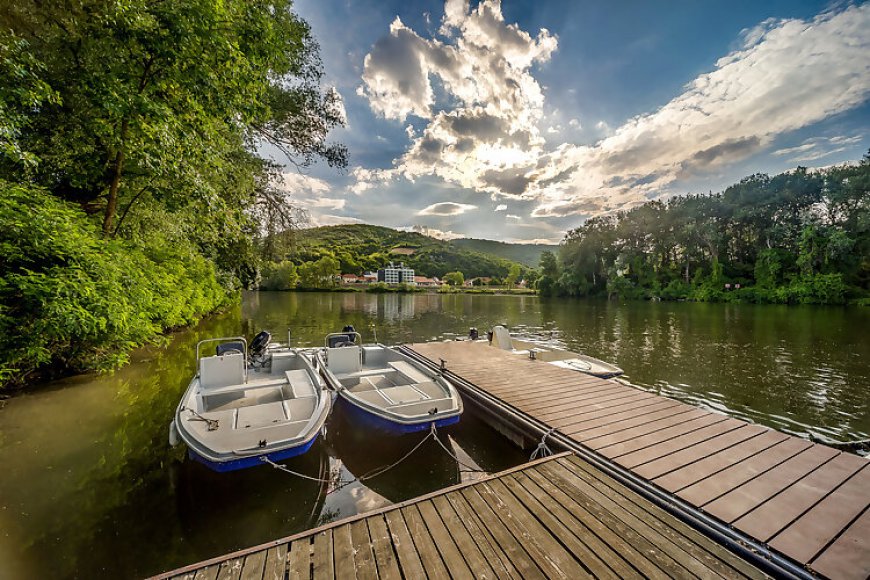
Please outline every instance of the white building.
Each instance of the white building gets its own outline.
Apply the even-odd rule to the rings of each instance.
[[[403,263],[396,267],[391,261],[389,266],[378,270],[378,281],[390,284],[396,284],[403,283],[411,285],[416,285],[414,273],[414,269],[406,268]]]

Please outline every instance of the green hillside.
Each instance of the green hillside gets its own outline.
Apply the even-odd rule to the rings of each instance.
[[[492,240],[465,238],[451,241],[453,245],[463,249],[494,255],[523,264],[530,267],[537,267],[540,261],[541,254],[545,251],[557,251],[559,246],[544,244],[516,243],[508,243]]]
[[[392,261],[396,263],[402,262],[414,269],[417,275],[441,277],[448,272],[460,271],[468,278],[482,276],[504,278],[513,264],[519,262],[496,255],[459,247],[453,242],[447,242],[413,232],[405,232],[379,226],[359,224],[350,224],[307,229],[297,232],[295,250],[290,257],[300,263],[319,259],[324,255],[334,255],[341,263],[341,272],[346,273],[359,273],[366,270],[375,270]]]

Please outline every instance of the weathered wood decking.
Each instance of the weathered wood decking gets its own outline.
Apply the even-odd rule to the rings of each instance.
[[[190,580],[245,579],[374,578],[577,578],[764,577],[757,569],[641,497],[620,486],[572,454],[562,454],[493,475],[484,480],[461,485],[366,514],[343,520],[262,546],[206,562],[160,576]]]
[[[814,572],[837,580],[870,577],[870,463],[866,459],[623,385],[615,381],[602,380],[475,342],[446,342],[409,345],[416,352],[432,361],[445,360],[448,370],[524,414],[555,429],[593,451],[785,555]]]

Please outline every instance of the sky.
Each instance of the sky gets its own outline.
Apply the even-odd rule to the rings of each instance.
[[[319,164],[300,172],[288,165],[284,185],[294,200],[309,211],[311,224],[366,223],[419,231],[444,238],[471,237],[520,242],[558,243],[567,231],[588,219],[679,194],[717,192],[753,173],[773,174],[799,167],[822,167],[859,159],[870,149],[870,3],[756,0],[578,1],[466,1],[296,0],[295,11],[309,23],[321,49],[326,85],[335,87],[343,99],[348,124],[330,135],[350,148],[350,164],[344,172]]]

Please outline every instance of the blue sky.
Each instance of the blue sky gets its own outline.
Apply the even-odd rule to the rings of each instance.
[[[541,2],[393,2],[337,0],[298,0],[295,10],[309,22],[320,44],[326,79],[342,95],[349,125],[332,136],[350,147],[351,164],[344,174],[320,165],[300,174],[288,168],[285,187],[309,211],[313,225],[363,222],[408,229],[415,227],[445,237],[478,237],[511,241],[560,240],[566,231],[589,218],[677,194],[717,191],[747,175],[759,172],[775,173],[799,166],[820,167],[860,158],[870,146],[867,131],[870,121],[870,4],[789,1]]]

